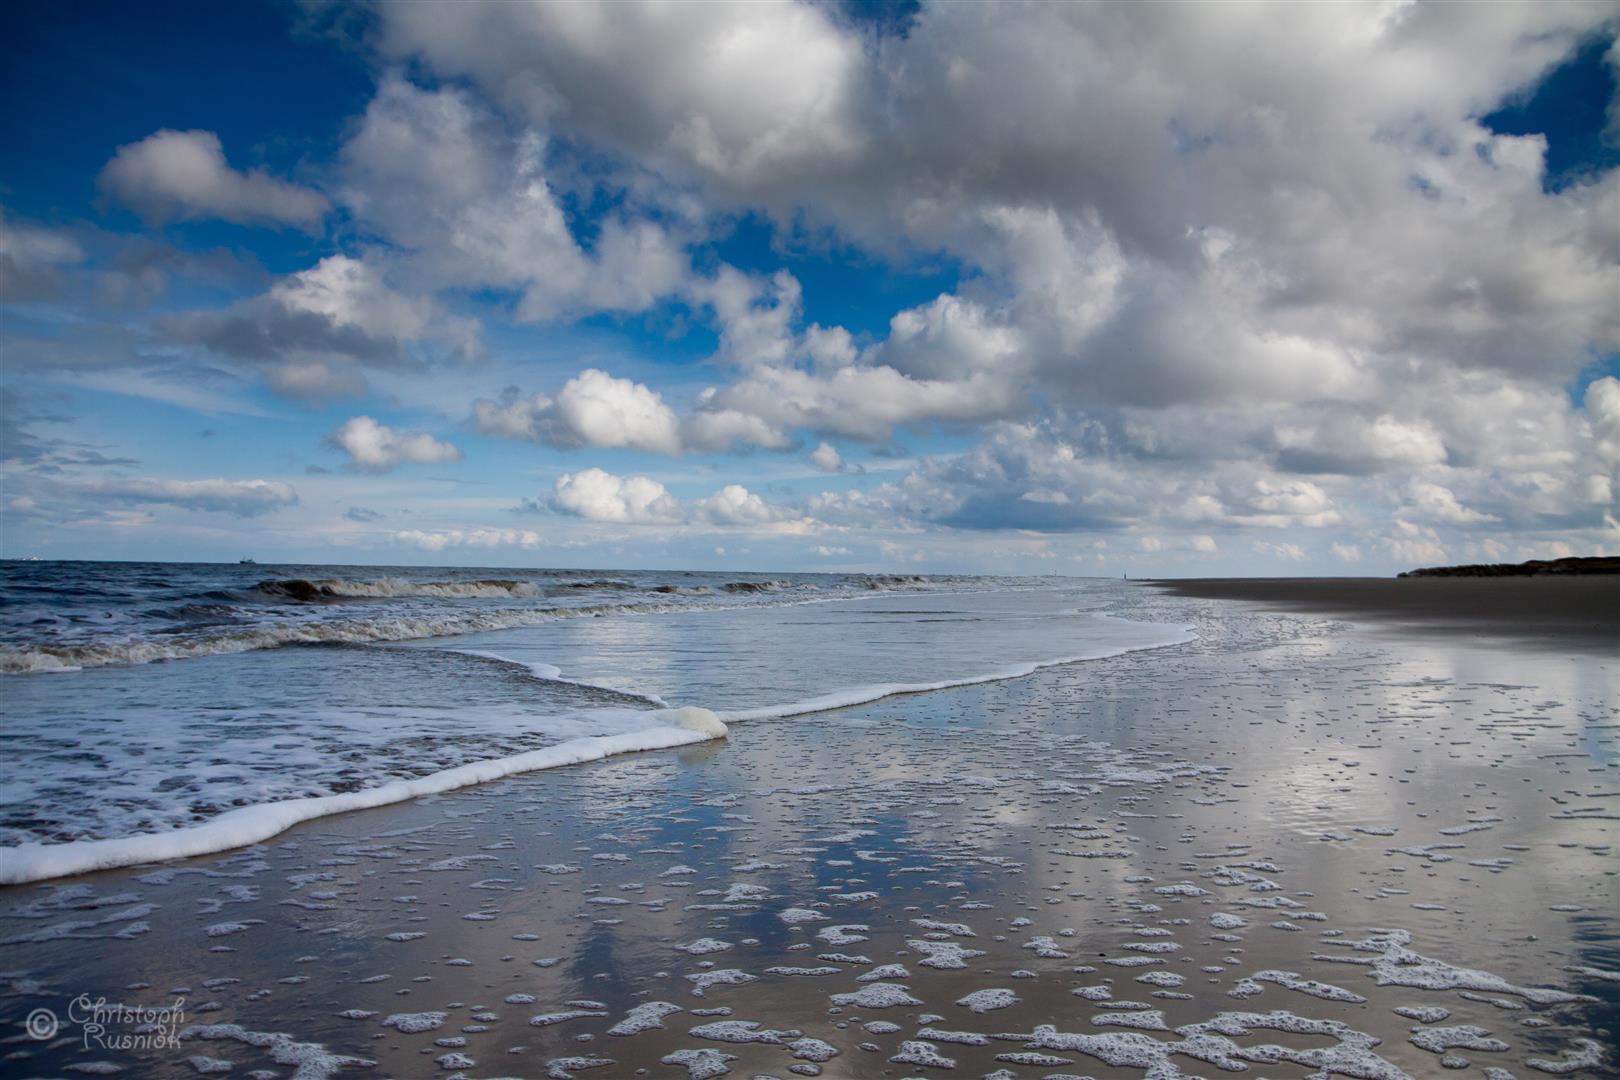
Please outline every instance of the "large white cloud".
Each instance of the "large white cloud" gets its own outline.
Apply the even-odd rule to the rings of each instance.
[[[523,319],[549,319],[569,312],[642,311],[680,286],[689,270],[679,243],[663,228],[649,221],[614,217],[603,222],[591,251],[585,250],[574,235],[546,168],[547,140],[542,130],[511,130],[500,117],[469,94],[451,87],[426,91],[396,76],[387,76],[343,150],[343,202],[355,216],[395,245],[411,272],[430,284],[502,287],[520,293],[516,313]]]
[[[553,509],[591,521],[634,524],[673,523],[680,517],[681,507],[659,482],[643,476],[620,477],[594,467],[557,477],[549,502]]]
[[[667,454],[681,452],[679,421],[657,392],[631,380],[616,378],[598,369],[587,369],[565,383],[554,398],[539,394],[526,398],[510,390],[499,402],[481,398],[473,404],[473,420],[478,430],[485,434],[543,442],[562,447],[625,447]]]
[[[739,188],[768,184],[799,167],[816,167],[827,157],[857,161],[863,149],[857,118],[859,81],[868,61],[861,39],[835,26],[828,10],[810,5],[779,3],[728,3],[683,7],[640,2],[604,7],[585,3],[495,5],[466,9],[413,4],[385,12],[385,47],[400,54],[421,53],[448,74],[475,74],[538,122],[562,121],[617,148],[668,165],[689,165]]]
[[[797,535],[818,531],[819,523],[769,503],[740,484],[727,484],[711,495],[685,502],[671,495],[661,483],[646,476],[619,476],[594,467],[558,476],[547,504],[556,512],[599,523],[674,526],[680,525]]]
[[[437,440],[425,433],[399,431],[378,423],[371,417],[362,415],[351,418],[331,433],[327,441],[347,455],[355,468],[365,471],[381,472],[391,470],[403,463],[433,464],[459,461],[463,453],[453,444]]]
[[[330,205],[322,193],[273,177],[261,170],[243,173],[229,167],[219,137],[210,131],[163,129],[137,142],[120,147],[102,171],[99,182],[106,192],[145,215],[156,218],[215,218],[247,224],[293,225],[308,231],[317,231]]]

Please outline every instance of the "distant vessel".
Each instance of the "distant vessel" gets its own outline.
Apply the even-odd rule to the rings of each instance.
[[[256,560],[248,557],[244,557],[238,561],[238,565],[257,565]]]

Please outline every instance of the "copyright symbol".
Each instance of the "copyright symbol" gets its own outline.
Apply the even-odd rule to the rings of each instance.
[[[26,1029],[29,1036],[35,1040],[42,1041],[52,1039],[57,1033],[59,1025],[58,1019],[54,1012],[46,1008],[38,1008],[29,1013],[26,1019]]]

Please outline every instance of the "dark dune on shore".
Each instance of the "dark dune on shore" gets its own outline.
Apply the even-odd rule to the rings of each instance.
[[[1551,647],[1612,651],[1620,647],[1620,576],[1472,577],[1209,579],[1154,580],[1144,583],[1181,597],[1249,601],[1295,612],[1317,612],[1377,622],[1396,622],[1449,632],[1514,638]]]

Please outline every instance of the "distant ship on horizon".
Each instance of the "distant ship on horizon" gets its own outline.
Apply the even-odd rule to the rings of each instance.
[[[250,557],[245,557],[238,560],[238,565],[257,565],[256,560]]]

